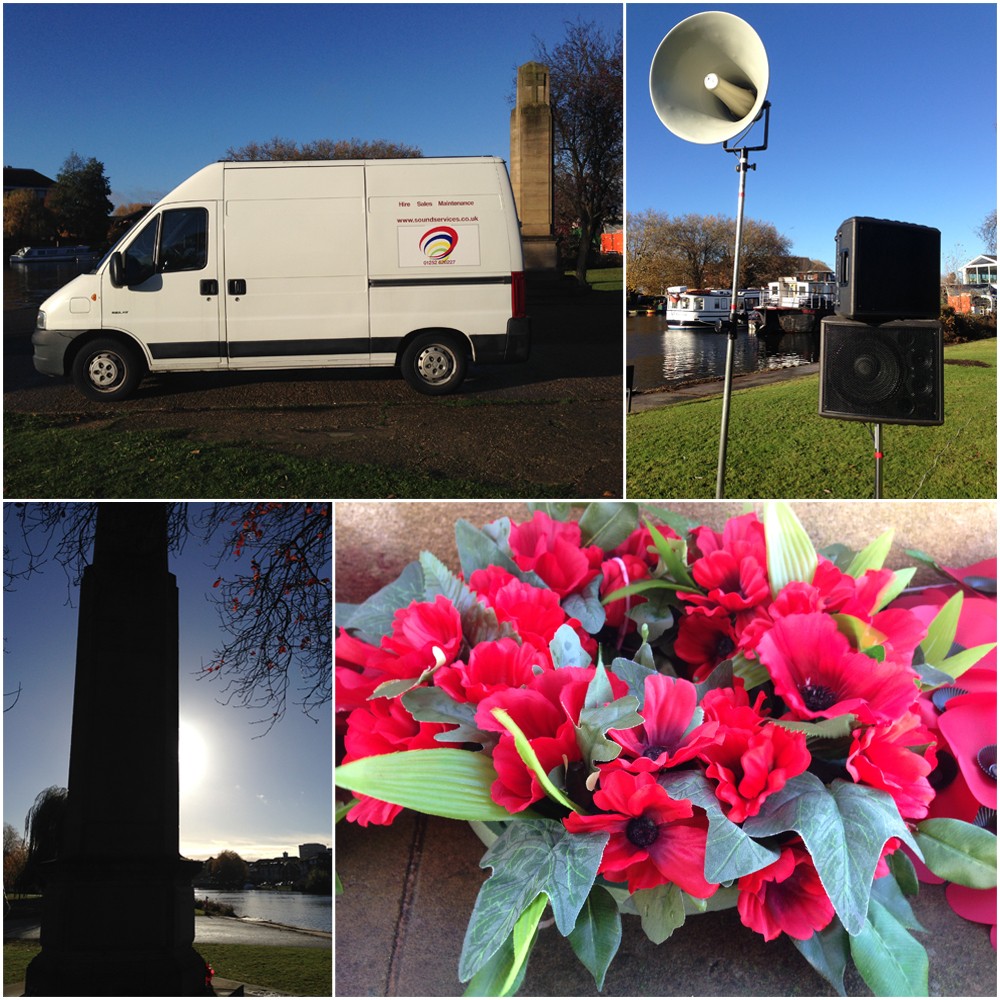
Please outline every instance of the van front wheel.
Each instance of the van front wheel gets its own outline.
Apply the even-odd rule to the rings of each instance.
[[[431,395],[445,394],[455,390],[465,378],[468,361],[467,354],[458,339],[446,334],[426,333],[415,338],[403,352],[400,362],[403,378],[417,391]]]
[[[72,377],[77,389],[85,396],[93,400],[106,401],[123,400],[133,393],[145,375],[145,366],[139,352],[128,343],[112,338],[99,338],[85,345],[75,356],[72,367]]]

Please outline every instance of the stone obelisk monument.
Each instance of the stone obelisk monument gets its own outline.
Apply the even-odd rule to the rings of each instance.
[[[204,962],[193,948],[194,912],[191,879],[201,864],[179,856],[178,747],[178,598],[176,582],[167,565],[167,512],[165,503],[99,503],[92,564],[85,569],[81,586],[66,823],[61,848],[44,882],[41,951],[26,970],[26,996],[211,996]]]
[[[515,106],[511,113],[511,178],[515,202],[521,224],[522,243],[526,270],[556,272],[558,261],[554,230],[553,153],[553,124],[550,100],[548,67],[541,63],[529,62],[518,67]]]

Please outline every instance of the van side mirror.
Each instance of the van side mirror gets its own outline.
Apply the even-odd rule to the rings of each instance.
[[[116,288],[120,288],[124,286],[124,264],[121,252],[116,251],[111,256],[109,263],[109,276],[112,286]]]

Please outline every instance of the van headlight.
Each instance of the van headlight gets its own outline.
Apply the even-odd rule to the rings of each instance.
[[[44,311],[40,310],[37,315],[36,324],[36,329],[46,329],[46,315]]]

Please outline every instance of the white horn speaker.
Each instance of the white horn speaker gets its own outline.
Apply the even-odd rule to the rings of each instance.
[[[649,87],[654,110],[666,128],[684,140],[703,144],[723,142],[737,135],[752,124],[764,106],[769,76],[768,62],[763,43],[752,27],[740,18],[730,13],[713,11],[696,14],[680,22],[662,39],[651,64]]]

